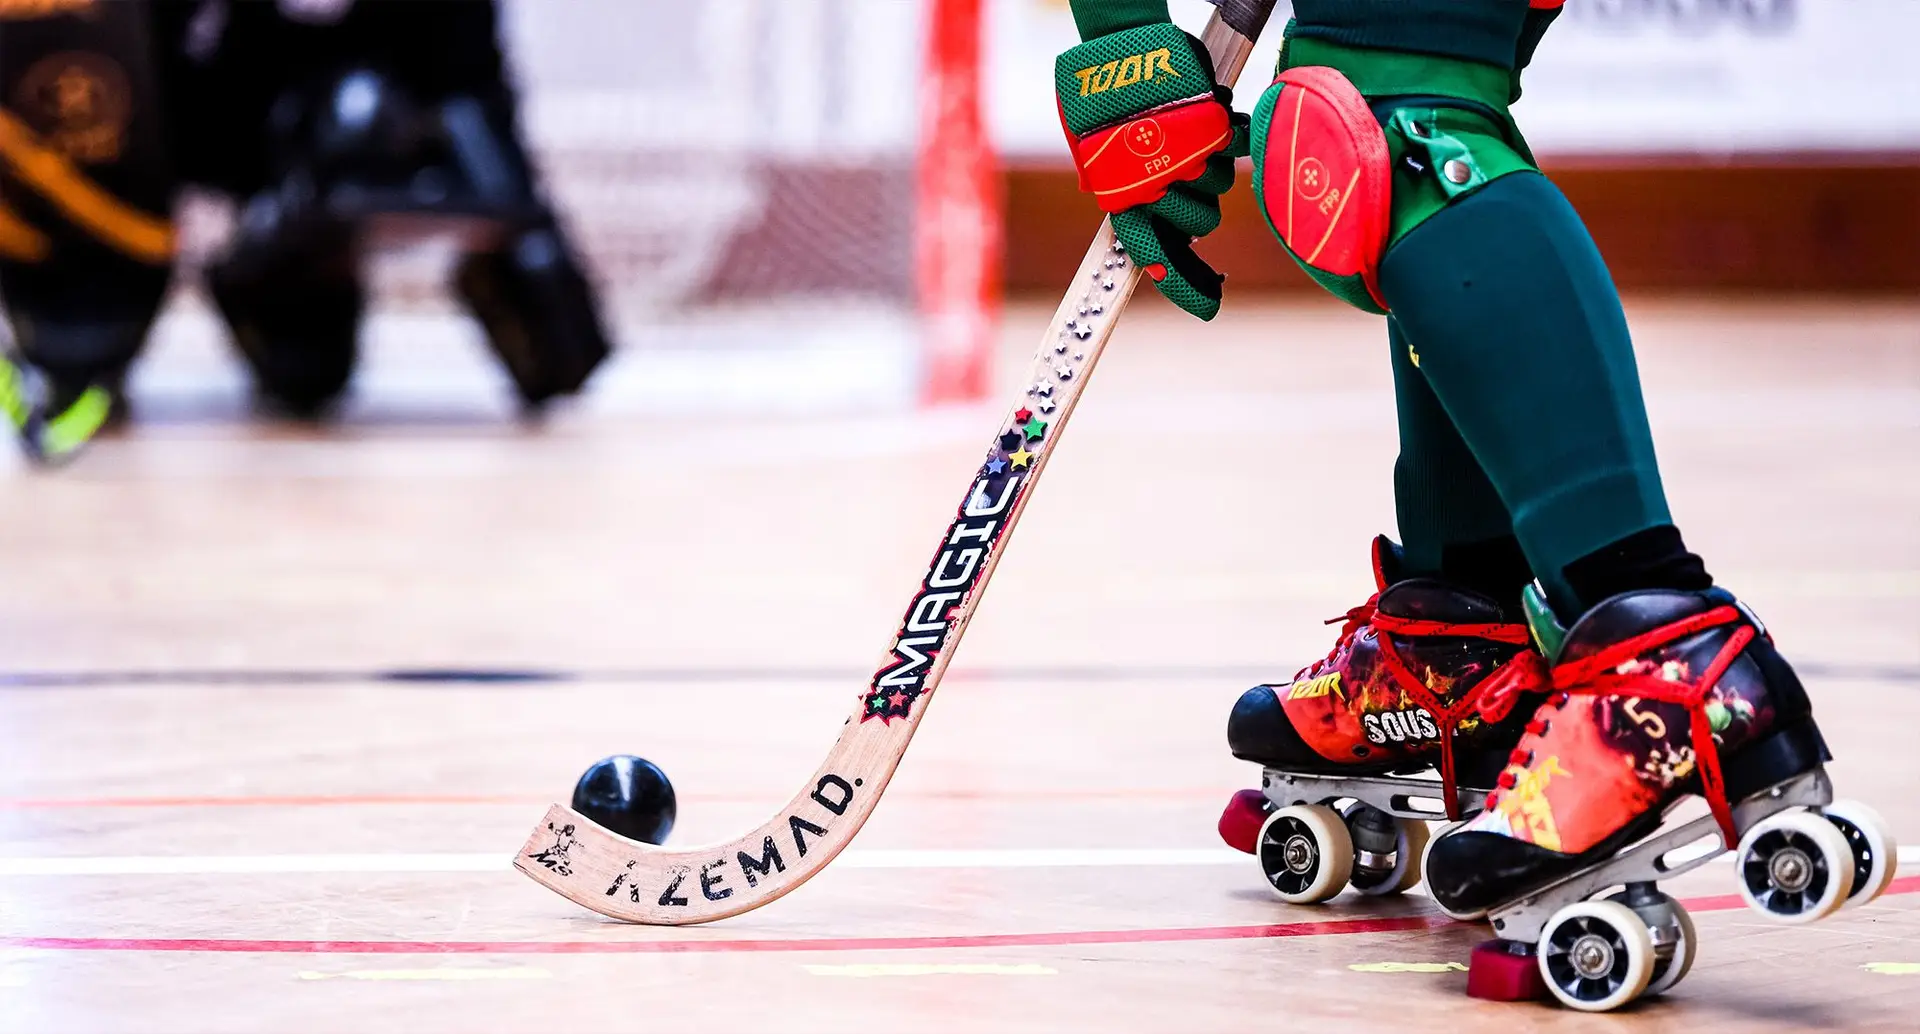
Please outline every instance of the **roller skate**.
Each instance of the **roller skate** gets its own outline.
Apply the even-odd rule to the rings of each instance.
[[[55,465],[69,460],[106,425],[114,409],[114,393],[108,386],[53,377],[17,356],[0,354],[0,412],[14,431],[28,458],[39,465]]]
[[[1779,923],[1805,923],[1877,897],[1894,878],[1897,848],[1872,808],[1835,800],[1823,763],[1830,758],[1799,681],[1754,615],[1725,591],[1644,590],[1614,596],[1588,612],[1568,633],[1558,628],[1535,590],[1528,589],[1527,611],[1551,666],[1552,695],[1539,706],[1479,816],[1433,840],[1427,858],[1429,889],[1448,911],[1487,910],[1499,939],[1476,948],[1469,973],[1469,995],[1500,1000],[1551,996],[1576,1009],[1601,1012],[1673,987],[1686,975],[1698,950],[1695,929],[1684,908],[1656,885],[1733,850],[1738,891],[1749,906]],[[1662,828],[1666,815],[1689,795],[1704,798],[1709,814]]]
[[[1325,658],[1300,670],[1289,683],[1257,686],[1243,694],[1231,713],[1227,735],[1233,755],[1263,765],[1262,789],[1237,793],[1219,822],[1226,843],[1254,855],[1275,894],[1293,905],[1325,901],[1348,886],[1365,895],[1398,894],[1419,883],[1429,819],[1458,819],[1478,806],[1519,736],[1526,715],[1544,694],[1544,669],[1524,623],[1487,597],[1440,580],[1401,577],[1397,546],[1380,536],[1372,549],[1377,593],[1366,603],[1347,612],[1337,642]]]

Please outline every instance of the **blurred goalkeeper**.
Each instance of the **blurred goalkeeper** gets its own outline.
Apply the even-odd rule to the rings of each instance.
[[[451,285],[472,311],[529,407],[578,390],[609,350],[594,293],[544,196],[519,135],[492,0],[282,0],[281,4],[194,0],[34,4],[33,17],[0,18],[0,296],[15,331],[12,349],[0,363],[0,408],[32,456],[48,463],[71,456],[116,413],[122,383],[166,292],[174,257],[169,211],[177,186],[194,183],[233,196],[241,213],[232,240],[206,271],[207,286],[252,372],[258,397],[267,407],[301,417],[323,414],[349,385],[365,298],[360,255],[371,240],[452,234],[461,253]]]

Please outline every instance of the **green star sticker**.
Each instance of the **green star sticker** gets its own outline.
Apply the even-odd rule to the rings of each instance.
[[[1042,436],[1047,426],[1046,422],[1036,416],[1030,419],[1022,428],[1026,436],[1030,440],[1038,439]]]
[[[884,696],[876,693],[868,698],[869,710],[877,712],[883,710],[886,702]]]

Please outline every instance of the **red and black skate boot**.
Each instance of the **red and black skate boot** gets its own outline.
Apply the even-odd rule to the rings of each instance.
[[[1479,816],[1433,840],[1427,858],[1428,889],[1449,912],[1491,911],[1500,950],[1475,953],[1475,971],[1536,966],[1552,994],[1579,1009],[1606,1009],[1671,986],[1686,972],[1696,946],[1683,909],[1653,884],[1710,860],[1717,850],[1671,862],[1674,850],[1712,837],[1734,849],[1743,896],[1770,918],[1800,923],[1879,894],[1892,877],[1896,850],[1872,810],[1850,802],[1835,804],[1822,766],[1829,756],[1799,681],[1756,618],[1723,589],[1701,591],[1643,590],[1614,596],[1592,609],[1567,633],[1558,629],[1532,589],[1528,608],[1541,643],[1550,651],[1553,694],[1537,709]],[[1712,814],[1662,831],[1662,814],[1687,793],[1704,797]],[[1606,901],[1588,899],[1617,886],[1625,890]]]
[[[1340,636],[1326,657],[1300,670],[1289,683],[1255,686],[1240,697],[1228,721],[1228,741],[1234,755],[1264,766],[1263,791],[1242,791],[1221,818],[1221,833],[1230,845],[1256,855],[1276,892],[1293,904],[1324,900],[1349,883],[1364,893],[1396,893],[1418,883],[1428,818],[1460,818],[1462,800],[1476,803],[1492,781],[1521,733],[1525,715],[1544,692],[1544,672],[1524,622],[1484,595],[1436,579],[1400,577],[1397,546],[1380,536],[1373,547],[1376,595],[1344,616]],[[1415,799],[1440,802],[1427,811],[1414,806]],[[1330,805],[1349,801],[1338,813]]]

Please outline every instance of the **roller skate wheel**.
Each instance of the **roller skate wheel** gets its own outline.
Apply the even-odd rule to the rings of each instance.
[[[1430,830],[1430,838],[1422,850],[1420,862],[1420,870],[1423,877],[1428,870],[1427,857],[1434,843],[1465,824],[1465,820],[1442,822],[1437,829]],[[1442,913],[1455,920],[1463,922],[1480,922],[1486,918],[1487,910],[1482,910],[1467,912],[1458,912],[1448,909],[1435,898],[1435,904]]]
[[[1846,901],[1854,883],[1855,857],[1853,847],[1838,826],[1817,812],[1794,810],[1776,814],[1757,823],[1742,837],[1735,856],[1740,895],[1748,905],[1774,921],[1790,924],[1808,923],[1832,914]]]
[[[1393,818],[1396,834],[1394,861],[1391,871],[1370,880],[1363,877],[1356,848],[1356,863],[1348,882],[1356,892],[1368,896],[1387,896],[1401,894],[1417,885],[1422,878],[1424,858],[1430,835],[1425,820],[1397,818]],[[1341,809],[1340,813],[1351,834],[1353,817],[1366,804],[1356,801]]]
[[[1355,854],[1350,834],[1339,814],[1325,805],[1294,805],[1276,810],[1261,827],[1255,854],[1270,885],[1280,899],[1292,904],[1315,904],[1332,898],[1348,883]]]
[[[1548,921],[1536,950],[1537,963],[1549,992],[1562,1003],[1580,1011],[1603,1012],[1618,1008],[1648,991],[1657,959],[1651,933],[1645,922],[1631,909],[1616,901],[1581,901],[1562,908]]]
[[[1870,902],[1882,894],[1894,879],[1898,865],[1898,848],[1884,820],[1874,808],[1858,800],[1842,799],[1822,809],[1824,816],[1839,829],[1848,842],[1854,856],[1854,883],[1843,907],[1852,907]]]
[[[1689,972],[1697,954],[1698,936],[1690,915],[1681,903],[1662,893],[1661,902],[1669,911],[1671,922],[1664,936],[1673,939],[1673,949],[1663,958],[1660,954],[1660,944],[1663,939],[1662,932],[1650,925],[1649,930],[1655,944],[1655,959],[1651,979],[1642,997],[1662,994],[1680,982]],[[1611,896],[1606,900],[1626,904],[1628,894],[1622,892]],[[1644,921],[1646,917],[1643,913],[1636,911]]]

